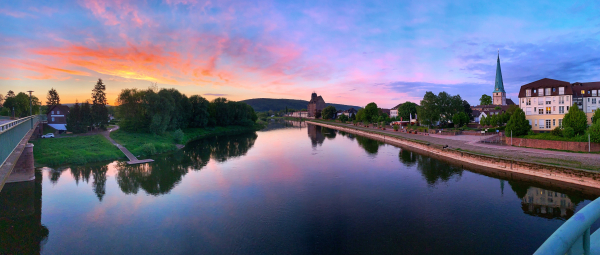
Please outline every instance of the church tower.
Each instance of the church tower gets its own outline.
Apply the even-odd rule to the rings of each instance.
[[[493,105],[506,105],[506,93],[504,89],[502,76],[499,57],[499,52],[498,54],[497,63],[496,74],[495,83],[495,87],[493,93]]]

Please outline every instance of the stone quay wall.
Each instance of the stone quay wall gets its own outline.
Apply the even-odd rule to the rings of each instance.
[[[534,139],[516,138],[512,138],[512,146],[544,149],[552,149],[570,151],[584,152],[588,152],[588,149],[593,152],[600,152],[600,144],[596,143],[578,142],[560,141],[546,140]],[[511,137],[504,137],[505,144],[511,145]],[[592,147],[588,148],[589,144]]]
[[[419,151],[429,156],[440,158],[453,162],[475,166],[489,172],[497,174],[526,176],[531,180],[539,181],[551,185],[560,185],[575,190],[593,190],[594,193],[600,193],[600,173],[594,171],[530,162],[484,155],[453,149],[445,149],[439,145],[435,145],[425,142],[398,137],[394,137],[380,133],[369,131],[360,130],[353,128],[308,121],[307,123],[326,127],[366,137],[402,147],[408,147],[411,149]]]

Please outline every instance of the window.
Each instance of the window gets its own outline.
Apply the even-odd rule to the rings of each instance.
[[[537,126],[537,122],[539,121],[535,120],[534,121],[534,126],[538,127]]]
[[[559,99],[559,104],[564,104],[564,96],[560,96]]]
[[[531,107],[527,107],[526,109],[526,113],[527,115],[531,115],[532,114],[531,109]]]
[[[559,95],[564,95],[564,87],[559,87]]]
[[[540,129],[544,129],[545,127],[543,118],[542,120],[539,120],[539,127]]]
[[[538,92],[538,96],[544,96],[544,92],[543,89],[540,89]]]
[[[544,99],[542,98],[538,98],[538,105],[544,105]]]
[[[556,92],[556,88],[552,88],[552,92]]]
[[[51,114],[54,114],[54,111],[51,111]]]
[[[552,108],[550,107],[546,107],[546,114],[551,114],[552,109],[551,111]]]
[[[597,96],[597,91],[596,90],[592,90],[592,96]]]
[[[529,97],[531,96],[531,91],[532,90],[528,89],[526,91],[526,96]]]
[[[566,107],[567,113],[569,110],[569,106]]]
[[[552,101],[551,97],[547,97],[545,98],[546,100],[546,105],[548,105],[552,103],[551,101]]]
[[[589,90],[588,89],[587,94],[591,94],[591,91]]]
[[[540,108],[538,114],[543,114],[543,108]]]
[[[54,122],[55,120],[54,116],[53,118],[52,116],[51,121]]]
[[[57,114],[60,114],[60,111],[58,109]]]
[[[596,104],[596,98],[592,98],[592,104]]]
[[[532,120],[530,120],[532,119],[528,120],[530,126],[532,126]]]
[[[529,98],[528,97],[526,105],[531,105],[531,99]]]
[[[590,102],[590,98],[587,98],[587,102]]]
[[[562,127],[562,123],[563,119],[559,119],[558,123],[559,121],[559,127]]]
[[[559,106],[559,114],[564,114],[565,113],[564,110],[564,106]]]
[[[549,129],[551,128],[550,123],[551,125],[551,122],[548,118],[548,120],[546,120],[546,128]]]
[[[546,88],[545,90],[545,94],[548,95],[552,94],[551,93],[551,89],[550,88]]]
[[[556,119],[553,119],[552,122],[552,126],[556,126]]]

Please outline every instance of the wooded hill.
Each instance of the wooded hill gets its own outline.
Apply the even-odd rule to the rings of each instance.
[[[276,111],[285,110],[286,108],[299,110],[306,109],[309,102],[304,100],[286,99],[279,99],[259,98],[254,99],[250,99],[241,101],[246,103],[252,107],[257,112],[263,112],[271,110]],[[328,105],[334,106],[338,110],[346,110],[350,108],[354,108],[357,110],[363,107],[339,104],[327,103],[327,107]]]

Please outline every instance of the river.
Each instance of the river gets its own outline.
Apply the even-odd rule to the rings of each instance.
[[[567,219],[596,196],[514,180],[502,180],[377,141],[303,123],[287,121],[274,121],[264,130],[255,133],[211,138],[189,143],[181,151],[154,156],[155,162],[143,165],[129,166],[122,162],[108,162],[81,166],[54,168],[42,167],[37,170],[35,182],[6,185],[0,194],[0,253],[85,254],[424,254],[531,254]]]

